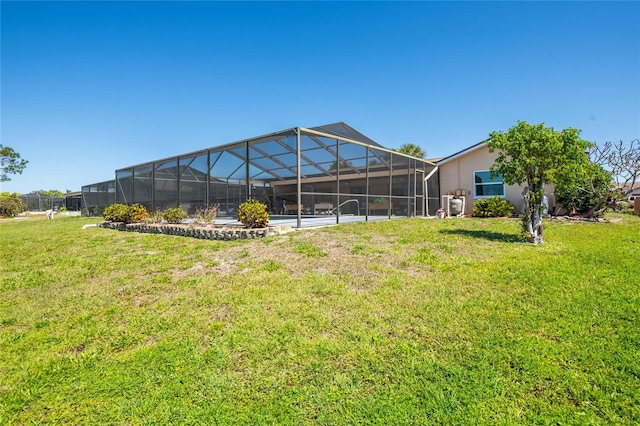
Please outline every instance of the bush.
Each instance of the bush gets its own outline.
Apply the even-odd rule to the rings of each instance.
[[[268,226],[269,219],[269,215],[266,208],[266,205],[254,199],[250,199],[238,206],[237,215],[238,220],[248,228],[263,228]]]
[[[116,203],[106,207],[103,212],[102,215],[105,220],[112,222],[138,223],[149,217],[149,214],[144,206],[137,204],[133,204],[130,206],[123,204]]]
[[[194,222],[199,225],[205,225],[210,224],[215,222],[217,214],[217,207],[213,206],[208,207],[210,208],[205,209],[205,208],[201,209],[196,212],[195,220]]]
[[[163,220],[163,216],[162,212],[158,209],[152,214],[143,222],[155,224],[161,224]]]
[[[473,209],[473,216],[480,217],[501,217],[513,215],[515,208],[513,204],[507,200],[502,199],[498,196],[494,197],[479,199],[474,202]]]
[[[180,224],[187,216],[187,214],[182,207],[176,207],[174,208],[169,208],[165,209],[162,213],[162,217],[169,223],[174,224]]]
[[[148,212],[145,207],[139,204],[132,204],[129,208],[129,222],[126,223],[139,223],[146,219],[150,217]]]
[[[597,217],[602,215],[606,209],[607,205],[607,199],[612,196],[611,189],[611,174],[600,165],[592,162],[589,166],[585,175],[572,179],[560,179],[556,185],[555,190],[556,199],[568,212],[588,217]],[[622,198],[621,194],[613,195],[617,200]]]
[[[0,215],[5,216],[14,216],[23,211],[24,209],[24,205],[21,200],[17,193],[12,193],[4,192],[0,194]]]
[[[104,220],[112,222],[127,222],[129,209],[128,205],[124,204],[115,203],[106,207],[102,214]]]

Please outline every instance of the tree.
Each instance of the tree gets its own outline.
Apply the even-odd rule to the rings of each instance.
[[[40,194],[47,195],[47,196],[60,198],[64,197],[64,195],[61,191],[53,189],[51,190],[42,190],[36,191],[34,192],[39,192]]]
[[[636,139],[631,141],[627,144],[622,141],[617,143],[607,142],[601,145],[593,145],[588,153],[593,162],[601,164],[604,168],[610,170],[616,182],[616,186],[626,195],[632,192],[636,183],[640,181],[640,140]]]
[[[6,147],[0,144],[0,182],[10,181],[9,174],[21,174],[28,161],[21,159],[21,156],[10,147]]]
[[[21,200],[17,193],[12,193],[4,192],[0,194],[0,215],[5,216],[14,216],[23,211],[24,209],[24,205]]]
[[[409,155],[415,157],[420,158],[424,158],[425,154],[424,150],[420,146],[416,144],[410,143],[406,143],[395,149],[394,151]]]
[[[498,157],[490,168],[492,175],[501,174],[506,184],[525,184],[523,193],[525,208],[523,220],[523,231],[534,244],[542,243],[542,219],[544,191],[544,184],[557,182],[559,177],[568,180],[583,175],[589,164],[586,150],[593,144],[580,138],[580,130],[568,128],[558,132],[552,127],[545,127],[544,123],[533,125],[518,120],[517,125],[509,129],[506,133],[501,131],[491,132],[488,147],[490,152],[499,151]]]
[[[611,196],[612,182],[611,173],[606,170],[598,163],[592,162],[578,176],[566,175],[559,175],[554,191],[558,202],[566,209],[570,212],[574,212],[585,217],[600,217],[608,207],[607,202]]]

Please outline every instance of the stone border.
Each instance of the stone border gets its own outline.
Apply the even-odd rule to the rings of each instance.
[[[187,225],[175,224],[151,224],[137,223],[127,224],[120,222],[101,222],[97,226],[104,228],[130,232],[134,232],[183,236],[187,237],[212,240],[229,240],[246,239],[263,238],[269,235],[275,235],[281,233],[283,230],[272,228],[261,228],[251,229],[235,227],[196,227]]]

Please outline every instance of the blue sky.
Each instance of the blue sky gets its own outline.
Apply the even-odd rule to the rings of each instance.
[[[114,2],[1,2],[1,144],[11,147],[29,162],[24,172],[1,184],[0,191],[27,193],[37,189],[78,190],[84,185],[113,179],[115,169],[294,127],[307,127],[343,121],[390,149],[409,142],[421,145],[429,157],[446,156],[485,139],[492,130],[507,130],[519,120],[550,125],[558,129],[577,127],[585,139],[597,142],[628,140],[640,137],[640,2]]]

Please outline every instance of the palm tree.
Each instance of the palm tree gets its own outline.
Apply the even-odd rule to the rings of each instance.
[[[394,151],[413,156],[419,158],[424,158],[425,154],[424,150],[419,146],[413,143],[406,143],[395,149]]]

